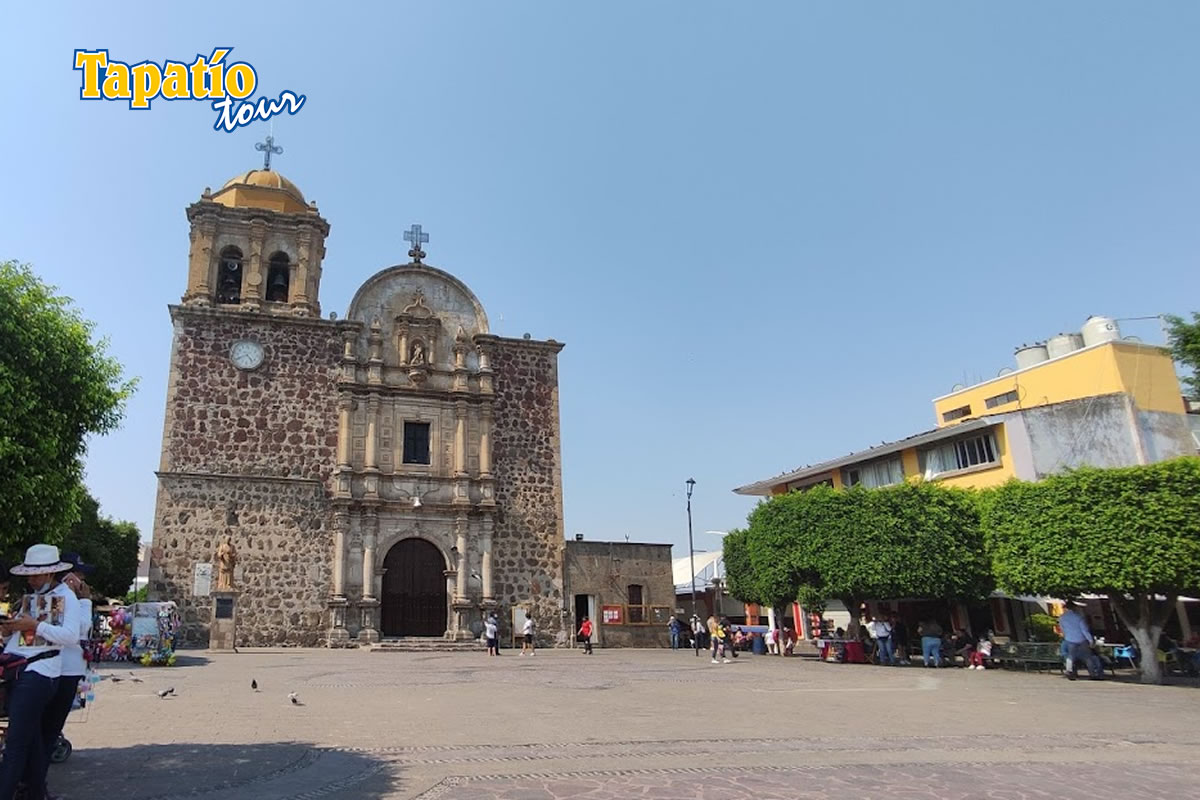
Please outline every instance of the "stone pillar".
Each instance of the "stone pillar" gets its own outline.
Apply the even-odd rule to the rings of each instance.
[[[486,515],[482,521],[483,528],[481,542],[481,573],[483,601],[485,605],[489,604],[494,605],[492,552],[493,536],[493,519]]]
[[[237,642],[237,602],[239,594],[236,590],[214,590],[211,594],[213,605],[213,616],[210,628],[210,637],[209,650],[219,652],[234,652]]]
[[[382,370],[383,366],[382,349],[382,331],[380,319],[376,318],[372,321],[368,337],[368,372],[367,383],[374,385],[382,384]]]
[[[454,467],[456,476],[463,476],[467,475],[466,462],[466,425],[467,405],[465,401],[458,401],[455,405]]]
[[[213,269],[213,249],[215,234],[215,221],[211,219],[204,219],[193,225],[190,232],[191,248],[189,252],[189,272],[187,288],[183,299],[186,303],[204,306],[211,304],[211,276]]]
[[[464,601],[467,596],[467,580],[468,576],[467,559],[467,517],[460,514],[456,519],[455,525],[456,535],[456,546],[457,554],[455,567],[456,573],[455,600]]]
[[[363,508],[362,529],[364,543],[363,558],[363,597],[359,605],[362,616],[359,641],[369,643],[379,641],[377,613],[380,605],[375,593],[375,556],[378,538],[378,514],[374,507]]]
[[[353,398],[347,394],[338,398],[339,420],[338,461],[338,469],[350,470],[351,466],[352,438],[351,421],[351,413],[355,404]]]
[[[302,231],[298,238],[298,256],[294,272],[294,278],[289,287],[290,298],[289,299],[297,313],[307,313],[311,311],[309,304],[308,285],[310,270],[311,234],[307,231]]]
[[[331,647],[343,646],[349,639],[349,634],[345,626],[345,616],[348,603],[345,594],[345,558],[346,538],[350,525],[349,511],[345,508],[338,508],[334,515],[334,548],[332,568],[332,590],[328,605],[330,613],[329,643]]]
[[[250,226],[250,250],[244,272],[242,301],[241,308],[249,310],[256,310],[260,307],[261,293],[261,287],[263,282],[262,253],[266,231],[265,224],[261,219],[253,219]]]
[[[484,405],[481,410],[480,425],[479,474],[483,478],[491,477],[491,431],[493,411],[491,405]]]

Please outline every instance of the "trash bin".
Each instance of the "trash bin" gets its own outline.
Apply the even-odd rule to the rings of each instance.
[[[760,635],[755,635],[752,640],[752,652],[757,655],[764,655],[767,653],[765,641],[764,637]]]

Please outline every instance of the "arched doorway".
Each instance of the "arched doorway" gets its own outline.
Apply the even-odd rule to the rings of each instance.
[[[410,538],[400,541],[389,550],[384,560],[384,572],[382,584],[381,631],[384,636],[442,636],[447,628],[446,564],[438,548],[424,539]]]

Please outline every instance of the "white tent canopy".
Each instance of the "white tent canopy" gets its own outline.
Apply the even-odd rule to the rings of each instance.
[[[714,578],[723,582],[725,578],[725,568],[722,551],[701,552],[694,552],[695,575],[695,584],[697,591],[702,591],[710,587]],[[691,591],[692,583],[692,559],[685,556],[673,560],[673,580],[677,594],[687,593]]]

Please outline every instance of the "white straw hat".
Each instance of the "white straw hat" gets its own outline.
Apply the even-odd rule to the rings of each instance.
[[[73,569],[72,563],[60,561],[59,549],[55,546],[47,544],[37,544],[27,548],[24,563],[11,567],[10,572],[14,575],[32,575],[57,573]]]

